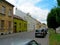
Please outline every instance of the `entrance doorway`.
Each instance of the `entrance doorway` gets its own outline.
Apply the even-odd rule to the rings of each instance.
[[[17,31],[16,28],[17,30],[17,26],[14,26],[14,33],[18,32]]]

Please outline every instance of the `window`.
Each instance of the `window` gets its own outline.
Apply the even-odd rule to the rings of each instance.
[[[10,31],[11,27],[11,21],[8,21],[8,28]]]
[[[11,26],[11,21],[9,21],[8,23],[9,27],[8,25],[9,29]]]
[[[17,24],[15,21],[14,24]]]
[[[3,6],[2,7],[2,14],[6,14],[5,13],[6,8]]]
[[[1,29],[4,29],[4,20],[1,20]]]
[[[8,15],[11,16],[12,14],[12,10],[10,8],[9,13]]]

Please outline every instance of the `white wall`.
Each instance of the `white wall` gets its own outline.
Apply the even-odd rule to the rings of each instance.
[[[28,26],[28,31],[32,31],[35,30],[35,23],[36,23],[34,18],[29,15],[28,13],[25,18],[26,19],[28,23],[27,28]]]

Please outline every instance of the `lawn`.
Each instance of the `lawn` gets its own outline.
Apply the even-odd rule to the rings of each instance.
[[[55,34],[55,31],[52,29],[50,29],[49,32],[49,44],[52,45],[60,45],[60,34]]]

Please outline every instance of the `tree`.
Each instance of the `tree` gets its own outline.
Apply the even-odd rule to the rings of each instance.
[[[57,3],[59,7],[60,5],[60,0],[57,0]]]
[[[53,8],[49,14],[48,13],[47,20],[47,24],[49,28],[51,28],[56,29],[59,25],[56,21],[56,8]]]
[[[60,8],[56,8],[56,21],[60,26]]]
[[[51,10],[47,17],[47,25],[50,29],[51,28],[55,29],[55,34],[56,32],[56,28],[60,26],[60,0],[57,0],[57,4],[58,6],[52,9]]]

